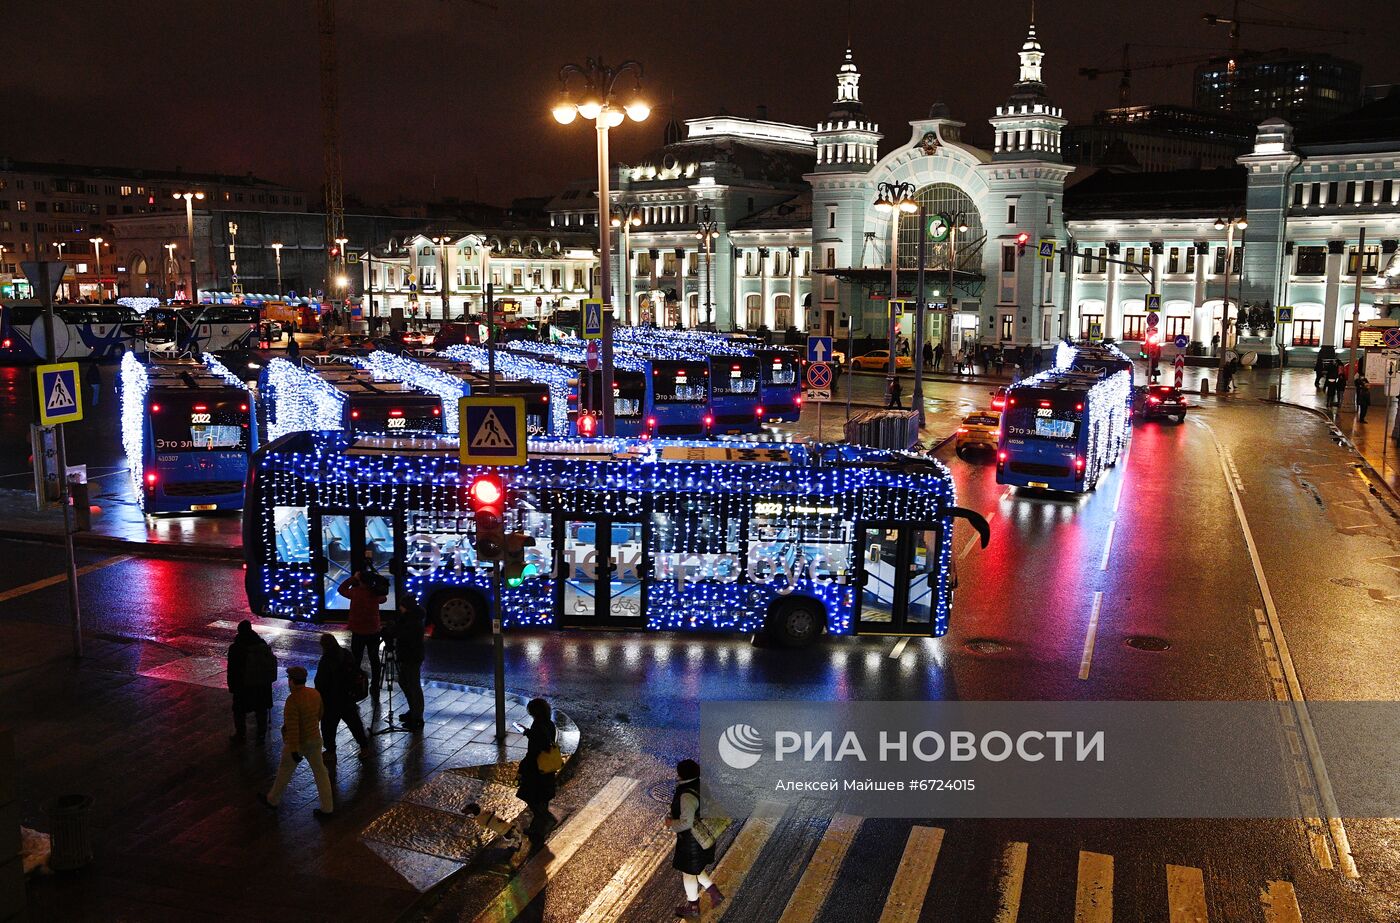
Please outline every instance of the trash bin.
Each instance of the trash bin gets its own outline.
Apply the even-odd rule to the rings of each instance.
[[[51,831],[51,847],[50,868],[56,871],[79,869],[91,862],[93,856],[91,812],[96,800],[91,795],[71,794],[57,797],[45,803],[43,809],[49,820]]]
[[[1203,376],[1200,378],[1199,391],[1200,396],[1208,396],[1210,393],[1210,386],[1208,377]]]

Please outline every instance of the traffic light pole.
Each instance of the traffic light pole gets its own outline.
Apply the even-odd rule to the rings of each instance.
[[[497,561],[492,565],[493,581],[493,601],[492,622],[494,689],[496,729],[496,738],[498,743],[504,743],[506,735],[505,677],[501,595],[503,590],[502,569],[502,562]]]

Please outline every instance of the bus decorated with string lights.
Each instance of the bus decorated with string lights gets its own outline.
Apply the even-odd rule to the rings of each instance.
[[[613,378],[615,426],[617,435],[667,436],[674,437],[708,434],[713,420],[709,407],[706,362],[680,354],[654,357],[621,347],[615,349]],[[600,371],[587,369],[587,349],[583,341],[565,338],[553,343],[515,342],[508,347],[515,354],[563,364],[573,371],[576,385],[571,396],[574,420],[573,434],[589,436],[595,435],[600,404],[596,397],[601,390],[602,376]]]
[[[437,393],[388,376],[379,377],[370,369],[360,366],[354,357],[329,355],[305,357],[300,365],[279,357],[269,361],[260,373],[258,392],[261,396],[268,442],[294,431],[340,430],[374,433],[442,433],[444,429],[444,401]]]
[[[1079,493],[1092,491],[1105,471],[1117,463],[1130,435],[1131,412],[1132,364],[1114,347],[1075,347],[1067,344],[1058,349],[1056,367],[1013,384],[1007,392],[998,435],[997,484]]]
[[[128,352],[122,358],[119,376],[122,440],[137,497],[146,514],[242,509],[249,458],[257,446],[254,399],[246,384],[209,353],[199,359],[153,359],[147,364]]]
[[[534,429],[530,399],[526,403],[527,431],[532,435],[568,435],[570,426],[570,402],[576,390],[577,375],[570,369],[555,363],[497,350],[494,357],[494,372],[506,380],[524,384],[543,386],[548,415],[540,420],[540,429]],[[457,366],[471,369],[486,382],[493,367],[492,357],[486,348],[468,344],[458,344],[442,350],[436,355]],[[498,377],[498,388],[502,379]]]
[[[626,348],[643,351],[661,349],[673,350],[707,362],[709,366],[710,403],[713,431],[720,434],[743,434],[760,432],[764,423],[796,420],[801,405],[799,376],[793,369],[785,369],[781,357],[776,375],[769,360],[769,377],[774,379],[772,395],[778,410],[776,417],[770,414],[763,392],[764,375],[762,361],[753,348],[738,340],[717,334],[694,331],[669,331],[643,327],[619,328],[615,333],[618,343]],[[789,372],[797,388],[783,382]]]
[[[824,634],[943,635],[948,629],[953,589],[951,545],[955,518],[967,518],[987,544],[987,524],[978,514],[956,507],[952,477],[942,464],[927,457],[840,445],[761,444],[719,445],[705,440],[532,439],[526,465],[502,470],[460,465],[455,439],[360,437],[341,432],[291,433],[261,451],[250,473],[244,523],[246,589],[251,610],[259,615],[320,622],[345,617],[338,583],[366,554],[399,563],[379,569],[392,579],[391,600],[409,593],[424,605],[438,633],[463,636],[488,629],[493,595],[492,566],[478,558],[476,500],[502,477],[505,496],[499,509],[507,533],[525,533],[531,542],[514,572],[507,566],[499,600],[505,627],[581,627],[765,634],[797,646]]]

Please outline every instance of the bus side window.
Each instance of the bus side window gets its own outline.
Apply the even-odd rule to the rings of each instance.
[[[309,523],[306,507],[277,506],[274,510],[274,532],[277,560],[283,563],[296,564],[310,564]]]

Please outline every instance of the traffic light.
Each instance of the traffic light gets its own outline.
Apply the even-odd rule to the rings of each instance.
[[[1023,256],[1030,237],[1029,233],[1023,231],[1016,235],[1015,240],[1017,251],[1017,256]]]
[[[584,412],[580,412],[577,417],[576,424],[579,435],[585,437],[592,437],[596,435],[597,429],[597,419],[592,413]]]
[[[533,537],[525,533],[509,533],[504,536],[504,562],[503,577],[506,584],[512,588],[520,586],[524,579],[535,575],[538,571],[536,565],[525,563],[525,548],[534,547],[536,543]]]
[[[494,562],[502,560],[505,547],[504,520],[505,491],[503,483],[497,475],[492,473],[478,476],[468,488],[468,499],[475,518],[474,548],[479,562]]]
[[[329,254],[332,259],[337,259],[340,254],[340,250],[338,246],[332,246],[329,251]]]

